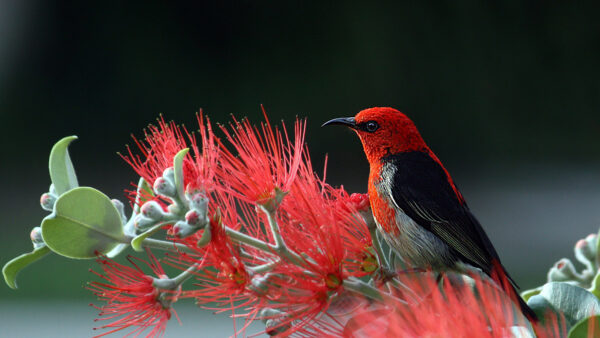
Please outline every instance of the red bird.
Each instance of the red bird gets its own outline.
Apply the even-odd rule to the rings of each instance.
[[[327,122],[322,126],[335,124],[349,126],[358,134],[370,165],[368,192],[374,218],[387,243],[393,248],[413,267],[430,268],[436,271],[452,270],[462,272],[469,266],[479,269],[499,282],[509,295],[515,295],[524,314],[535,321],[536,315],[516,293],[516,285],[500,262],[498,254],[478,221],[469,209],[463,197],[441,162],[424,141],[413,122],[404,114],[392,108],[378,107],[361,111],[355,117],[337,118]],[[505,276],[511,283],[501,282]]]

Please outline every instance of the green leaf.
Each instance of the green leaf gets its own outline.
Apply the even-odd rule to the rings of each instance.
[[[123,243],[119,244],[111,250],[106,253],[106,256],[109,258],[113,258],[117,256],[127,249],[130,246],[127,244],[121,244]]]
[[[62,139],[54,145],[51,151],[49,159],[49,168],[51,180],[58,195],[60,195],[74,188],[78,187],[78,182],[75,173],[74,168],[69,156],[68,149],[69,144],[74,140],[77,139],[77,136],[70,136]]]
[[[594,295],[583,288],[566,283],[556,282],[552,282],[544,285],[539,295],[531,297],[530,301],[535,297],[543,297],[555,309],[563,313],[567,322],[567,326],[571,327],[581,320],[586,318],[592,314],[600,313],[600,300]]]
[[[521,296],[526,302],[528,301],[530,297],[537,295],[540,293],[543,287],[544,286],[539,286],[539,287],[532,289],[526,290],[522,292],[521,291]]]
[[[80,259],[96,257],[97,253],[105,254],[121,243],[129,243],[128,238],[123,234],[121,216],[109,198],[98,190],[88,187],[79,187],[71,190],[59,197],[54,208],[54,213],[45,218],[42,223],[42,236],[47,246],[53,251],[66,257]]]
[[[558,326],[558,332],[566,332],[567,322],[566,324],[564,316],[547,300],[543,296],[539,295],[540,294],[531,296],[527,302],[528,306],[533,310],[540,321],[542,325]]]
[[[138,251],[143,251],[142,243],[144,239],[145,239],[155,233],[168,223],[162,222],[159,223],[153,226],[143,233],[137,236],[131,241],[131,245],[134,250],[140,252]]]
[[[5,281],[8,286],[13,289],[17,289],[17,285],[16,280],[18,273],[24,268],[45,256],[50,252],[49,248],[46,246],[42,246],[29,253],[26,253],[12,259],[12,260],[5,264],[2,270]]]
[[[600,315],[595,315],[597,316],[592,316],[584,319],[579,322],[570,330],[568,334],[568,338],[577,338],[596,337],[600,337]]]
[[[175,155],[174,160],[174,181],[179,197],[181,201],[185,201],[185,193],[184,195],[185,190],[183,172],[183,162],[185,155],[189,152],[189,148],[185,148],[180,151]]]
[[[589,291],[597,297],[600,298],[600,269],[596,274],[591,284],[591,288],[587,290]]]

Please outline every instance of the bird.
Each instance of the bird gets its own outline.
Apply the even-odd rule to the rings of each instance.
[[[511,297],[517,298],[521,312],[532,321],[538,321],[535,313],[518,294],[517,285],[503,266],[496,250],[479,222],[470,210],[463,196],[446,168],[425,142],[412,120],[398,110],[388,107],[374,107],[361,111],[353,117],[336,118],[326,122],[321,126],[338,125],[348,126],[358,134],[370,167],[368,183],[368,195],[376,225],[386,243],[400,255],[411,266],[440,272],[453,271],[464,273],[474,268],[493,278]]]

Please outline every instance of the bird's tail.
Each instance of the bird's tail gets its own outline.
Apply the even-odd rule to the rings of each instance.
[[[516,289],[515,289],[513,285],[513,291],[516,295],[519,305],[521,311],[525,316],[527,318],[533,323],[537,323],[539,320],[535,312],[530,308],[522,297],[518,294]]]
[[[506,292],[513,301],[518,302],[519,307],[524,316],[533,324],[538,323],[539,320],[535,312],[529,307],[525,301],[519,294],[517,290],[517,286],[513,279],[509,276],[506,270],[498,260],[494,260],[493,265],[493,269],[491,275],[492,279],[498,283],[501,288]]]

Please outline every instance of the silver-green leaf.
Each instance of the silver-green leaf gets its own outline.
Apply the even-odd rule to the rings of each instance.
[[[2,270],[5,281],[8,286],[13,289],[17,289],[17,285],[16,281],[18,273],[24,268],[38,260],[47,255],[50,251],[47,246],[42,246],[29,253],[26,253],[12,259],[12,260],[5,264]]]
[[[105,254],[109,252],[121,243],[128,243],[130,239],[123,233],[121,216],[116,208],[109,198],[101,192],[93,188],[87,187],[80,187],[71,190],[60,196],[56,202],[53,213],[44,219],[42,223],[42,236],[47,246],[53,251],[66,257],[79,259],[94,258],[98,254]]]
[[[180,151],[175,155],[173,169],[174,167],[174,181],[177,191],[179,197],[181,201],[185,201],[185,195],[184,193],[185,189],[184,182],[183,161],[187,153],[189,152],[189,148],[185,148]]]
[[[69,156],[68,149],[69,144],[74,140],[77,139],[77,136],[68,136],[57,142],[52,148],[49,159],[49,169],[51,180],[55,188],[58,195],[60,195],[74,188],[78,187],[78,183],[74,168]]]
[[[542,297],[554,309],[564,314],[567,326],[569,328],[578,322],[594,314],[600,313],[600,300],[587,290],[577,286],[566,283],[558,282],[551,282],[544,285],[539,295],[533,296],[529,299],[528,303],[533,309],[535,306],[535,300],[539,301],[538,297]]]

